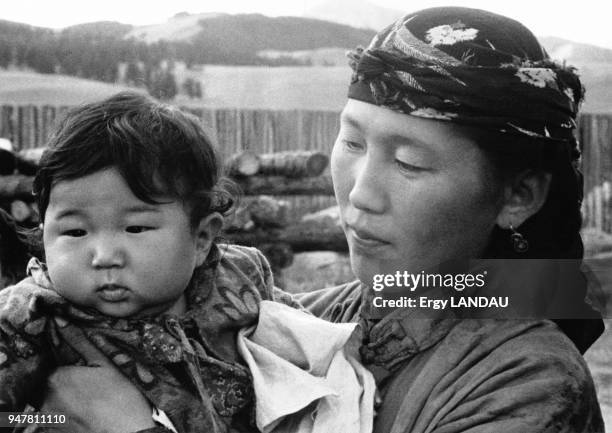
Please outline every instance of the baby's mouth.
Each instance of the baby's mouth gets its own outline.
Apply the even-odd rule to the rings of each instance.
[[[96,291],[99,297],[108,302],[120,302],[126,299],[128,295],[129,290],[125,287],[113,284],[106,284],[99,287]]]

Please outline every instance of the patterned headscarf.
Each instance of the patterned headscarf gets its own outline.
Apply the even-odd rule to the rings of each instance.
[[[566,142],[572,151],[572,159],[576,159],[579,154],[573,133],[578,107],[583,97],[583,88],[573,68],[558,64],[549,59],[533,34],[521,24],[508,18],[481,10],[455,7],[441,7],[428,9],[407,15],[376,35],[366,50],[360,48],[349,54],[353,74],[348,97],[382,106],[413,116],[457,122],[504,133],[524,135],[550,141]]]

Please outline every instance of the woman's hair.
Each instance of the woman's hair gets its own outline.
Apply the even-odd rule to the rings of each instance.
[[[153,204],[162,196],[180,200],[187,206],[192,226],[196,226],[202,218],[213,212],[228,213],[233,207],[235,199],[231,191],[232,183],[223,178],[214,148],[197,118],[178,109],[158,102],[150,98],[134,92],[123,92],[102,101],[91,103],[72,109],[63,120],[50,139],[47,150],[43,154],[34,183],[34,190],[41,219],[43,223],[51,191],[56,182],[80,178],[110,167],[116,167],[136,197],[145,202]]]
[[[501,182],[508,181],[524,170],[551,173],[551,181],[547,197],[541,209],[520,226],[519,231],[529,243],[529,249],[525,252],[518,253],[514,249],[510,236],[510,230],[495,226],[485,253],[485,258],[518,258],[581,259],[584,251],[580,230],[582,224],[581,205],[583,197],[583,178],[577,166],[580,154],[575,136],[573,131],[554,131],[563,139],[551,140],[547,138],[515,133],[502,133],[482,128],[472,136],[492,165],[494,180]],[[547,53],[533,34],[518,22],[491,14],[491,25],[497,23],[501,28],[501,32],[491,32],[488,36],[488,43],[504,47],[504,52],[518,59],[536,64],[549,61]],[[473,52],[470,61],[471,66],[499,66],[486,55],[479,56],[479,52]],[[584,90],[578,81],[577,86],[572,89],[574,98],[581,102]],[[511,94],[513,88],[499,89]],[[552,96],[549,102],[553,103]]]
[[[583,194],[582,176],[576,166],[571,155],[574,149],[557,144],[553,144],[529,137],[503,135],[492,132],[480,132],[472,136],[492,166],[492,176],[495,182],[511,181],[514,176],[526,170],[551,173],[551,182],[546,199],[541,209],[522,224],[518,230],[529,243],[529,251],[518,253],[514,249],[509,230],[495,226],[485,253],[485,258],[518,258],[581,259],[584,251],[580,231],[582,224],[581,205]]]

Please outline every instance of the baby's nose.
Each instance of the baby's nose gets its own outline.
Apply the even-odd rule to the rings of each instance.
[[[94,244],[91,263],[94,268],[122,267],[125,263],[125,253],[117,240],[110,237],[99,237]]]

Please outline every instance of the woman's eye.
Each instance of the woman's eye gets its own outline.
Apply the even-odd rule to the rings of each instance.
[[[135,225],[133,226],[128,226],[125,230],[129,233],[142,233],[153,229],[153,228],[149,226]]]
[[[365,149],[365,145],[358,142],[353,141],[349,140],[343,140],[343,142],[346,148],[352,151],[361,151]]]
[[[413,165],[405,162],[395,158],[395,162],[398,167],[403,171],[414,172],[421,172],[426,170],[426,168]]]
[[[61,233],[62,235],[72,237],[81,237],[86,235],[86,231],[82,229],[69,229],[71,230],[66,230]]]

